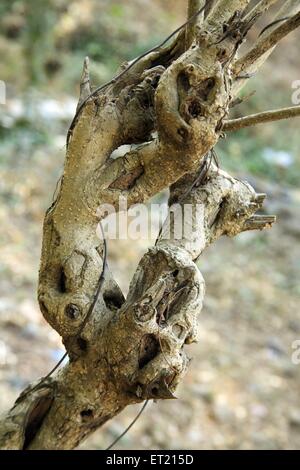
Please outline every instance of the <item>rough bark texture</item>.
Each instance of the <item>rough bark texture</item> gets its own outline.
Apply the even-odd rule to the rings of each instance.
[[[257,193],[245,182],[238,181],[208,162],[210,152],[223,134],[229,109],[247,76],[239,77],[240,72],[262,63],[261,56],[266,57],[278,40],[298,25],[299,13],[285,27],[281,25],[270,30],[246,57],[245,68],[242,59],[237,60],[237,51],[253,22],[275,1],[264,1],[251,11],[246,9],[250,2],[245,0],[208,1],[204,12],[169,45],[147,54],[116,81],[89,99],[90,92],[87,59],[84,64],[78,113],[73,123],[68,144],[63,178],[58,196],[45,215],[38,293],[41,310],[46,320],[61,336],[71,360],[55,375],[26,389],[0,424],[0,449],[73,449],[88,435],[129,405],[148,399],[174,399],[174,393],[189,364],[183,346],[197,340],[197,318],[201,310],[204,294],[204,280],[195,263],[205,247],[223,235],[234,236],[245,230],[260,229],[270,226],[274,221],[274,217],[254,216],[266,196]],[[119,209],[119,197],[127,197],[128,206],[145,201],[166,187],[170,187],[170,204],[191,204],[195,209],[189,229],[180,240],[173,236],[176,215],[168,218],[155,245],[141,260],[134,276],[126,300],[107,268],[99,297],[89,317],[104,262],[104,244],[96,234],[97,223],[106,215],[97,209],[102,204],[110,204]],[[131,151],[116,159],[111,157],[113,151],[124,144],[133,144]],[[189,15],[193,15],[204,2],[190,0]],[[293,10],[296,2],[288,2]]]

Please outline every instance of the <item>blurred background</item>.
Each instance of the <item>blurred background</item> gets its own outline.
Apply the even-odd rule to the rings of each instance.
[[[300,248],[300,156],[299,119],[269,124],[229,135],[217,148],[221,166],[238,176],[247,179],[257,190],[268,194],[264,212],[278,215],[278,222],[271,231],[242,234],[235,239],[223,239],[206,251],[198,263],[207,283],[206,299],[200,320],[200,342],[188,348],[188,355],[193,358],[187,375],[177,392],[178,400],[150,404],[138,422],[116,447],[122,449],[291,449],[300,448],[300,366],[292,363],[292,343],[300,337]],[[112,77],[121,62],[133,58],[154,45],[185,20],[186,1],[148,0],[0,0],[0,79],[6,83],[7,104],[0,104],[0,244],[0,412],[5,412],[28,383],[47,373],[63,353],[60,338],[43,320],[36,299],[37,279],[44,212],[51,202],[56,183],[62,173],[67,128],[75,112],[83,60],[89,54],[93,86],[97,86]],[[283,106],[291,106],[292,82],[300,80],[299,31],[285,39],[264,67],[242,93],[256,92],[253,97],[235,109],[233,115],[238,116]],[[124,292],[139,260],[151,242],[112,242],[109,250],[110,264]],[[132,421],[141,406],[132,406],[80,445],[86,449],[104,449]],[[270,14],[249,34],[252,41],[271,19]]]

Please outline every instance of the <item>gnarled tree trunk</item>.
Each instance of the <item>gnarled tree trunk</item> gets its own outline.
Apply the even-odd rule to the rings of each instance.
[[[245,230],[261,229],[271,225],[275,218],[255,215],[266,196],[256,193],[247,183],[236,180],[211,163],[210,153],[224,132],[270,120],[299,115],[299,107],[276,112],[270,116],[260,115],[239,120],[227,120],[229,109],[235,104],[241,87],[260,66],[280,39],[300,24],[299,2],[289,1],[278,15],[290,18],[267,29],[244,58],[237,59],[237,52],[248,31],[256,21],[275,1],[261,0],[253,10],[247,9],[250,0],[224,0],[208,1],[199,15],[195,15],[206,2],[189,0],[189,14],[192,19],[171,42],[143,56],[140,60],[124,65],[118,78],[96,93],[90,90],[87,60],[84,65],[79,106],[69,134],[63,179],[57,198],[45,215],[38,295],[41,310],[46,320],[62,336],[70,361],[54,375],[27,388],[0,424],[0,449],[73,449],[87,436],[130,404],[152,399],[173,399],[176,387],[189,365],[183,346],[197,340],[197,323],[204,296],[204,280],[195,262],[207,245],[223,235],[234,236]],[[120,199],[126,197],[128,206],[145,201],[166,187],[170,187],[170,206],[175,202],[180,205],[189,204],[195,209],[189,229],[179,241],[174,235],[175,218],[168,218],[155,245],[141,260],[134,276],[126,300],[106,266],[105,245],[96,234],[97,225],[106,215],[97,208],[108,203],[118,210]],[[125,144],[135,144],[131,151],[116,159],[111,157],[113,151]]]

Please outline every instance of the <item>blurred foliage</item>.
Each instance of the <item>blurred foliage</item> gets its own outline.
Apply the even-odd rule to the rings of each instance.
[[[77,0],[45,0],[41,1],[31,0],[2,0],[0,11],[2,20],[0,26],[0,50],[3,54],[5,64],[1,78],[13,84],[16,88],[32,86],[38,86],[46,90],[51,83],[57,91],[71,92],[77,86],[84,55],[89,55],[92,60],[92,70],[96,81],[105,80],[118,68],[121,63],[143,52],[157,43],[164,35],[163,27],[168,23],[171,30],[176,21],[174,14],[161,10],[158,18],[153,24],[151,12],[136,23],[138,11],[142,16],[142,1],[135,0],[131,1],[85,0],[84,2]],[[9,50],[15,52],[10,55]]]
[[[10,96],[16,96],[22,93],[25,98],[33,89],[56,98],[64,94],[76,96],[78,92],[78,84],[84,55],[90,55],[92,83],[96,86],[110,78],[116,71],[122,62],[129,60],[156,44],[170,31],[183,21],[186,5],[185,0],[180,0],[170,8],[169,2],[144,0],[119,1],[99,0],[42,0],[2,0],[0,6],[1,21],[0,28],[0,53],[2,57],[1,79],[7,82]],[[297,120],[287,122],[273,123],[241,131],[233,135],[229,134],[217,147],[223,165],[231,171],[248,172],[292,185],[297,185],[300,174],[300,162],[297,143]],[[296,40],[286,41],[282,49],[289,48],[290,54],[273,59],[273,69],[280,70],[279,60],[287,63],[285,79],[268,73],[268,68],[253,79],[245,94],[254,89],[258,92],[246,103],[234,109],[231,116],[238,116],[291,104],[291,81],[297,78],[293,62],[293,50],[297,55]],[[24,132],[33,145],[47,141],[47,127],[49,123],[43,124],[39,120],[29,119],[25,115],[20,122],[16,120],[14,129],[8,129],[0,123],[0,137],[5,140],[1,155],[2,160],[7,145],[15,145],[18,149],[18,138],[23,142]],[[283,151],[291,157],[282,162],[279,158]],[[66,132],[63,126],[61,132]]]
[[[217,147],[221,162],[229,171],[240,173],[250,172],[255,175],[259,175],[279,183],[298,186],[300,178],[299,135],[297,131],[298,124],[297,120],[281,121],[274,123],[270,123],[242,130],[233,135],[229,133],[226,138],[220,141]],[[265,76],[257,75],[241,93],[245,96],[255,91],[254,96],[234,110],[231,117],[237,117],[247,114],[257,113],[269,109],[274,109],[291,105],[291,90],[284,82],[279,93],[274,93],[275,84],[268,83]]]

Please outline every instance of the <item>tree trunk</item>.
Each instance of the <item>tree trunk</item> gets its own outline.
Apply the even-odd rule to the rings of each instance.
[[[223,135],[223,127],[234,128],[232,121],[225,121],[240,88],[237,50],[254,21],[275,1],[264,1],[247,14],[248,0],[221,0],[207,3],[201,14],[181,30],[175,39],[129,64],[124,64],[117,79],[99,91],[91,93],[89,86],[88,61],[84,64],[79,105],[69,133],[64,173],[58,196],[45,215],[38,293],[40,308],[46,320],[61,335],[70,360],[57,374],[30,386],[21,394],[14,406],[0,424],[0,449],[73,449],[87,436],[130,404],[152,399],[173,399],[176,387],[189,365],[183,346],[197,340],[197,323],[204,296],[204,280],[195,262],[205,248],[222,235],[234,236],[245,230],[260,229],[270,226],[275,218],[253,215],[262,205],[265,195],[258,194],[246,183],[233,178],[212,164],[212,149]],[[174,236],[177,215],[168,217],[155,246],[143,256],[130,285],[126,300],[106,266],[105,243],[96,234],[97,225],[106,216],[103,205],[110,205],[119,211],[121,198],[126,198],[128,207],[145,201],[166,187],[170,187],[170,209],[175,202],[179,206],[190,204],[194,211],[188,229],[179,240]],[[256,48],[255,61],[251,55],[251,69],[260,66],[268,51],[267,46]],[[111,153],[123,144],[135,145],[123,156],[113,160]],[[273,35],[273,40],[268,42],[270,49],[282,36],[275,26],[264,35]],[[192,17],[204,2],[190,0],[189,13]],[[300,21],[296,15],[290,30]],[[295,8],[294,2],[288,2],[287,8]],[[247,81],[245,66],[242,81]]]

